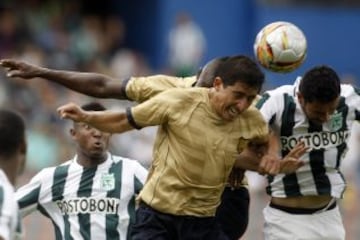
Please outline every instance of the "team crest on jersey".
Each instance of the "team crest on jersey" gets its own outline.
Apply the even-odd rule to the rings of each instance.
[[[101,188],[107,191],[113,190],[115,187],[115,178],[113,173],[104,173],[103,175],[102,173],[101,180]]]
[[[343,118],[342,113],[335,113],[331,116],[330,121],[330,128],[332,131],[336,131],[342,128],[343,122]]]

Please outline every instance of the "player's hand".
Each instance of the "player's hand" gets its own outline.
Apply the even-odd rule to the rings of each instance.
[[[5,69],[6,75],[7,77],[16,78],[16,77],[21,78],[27,79],[31,78],[38,77],[41,71],[43,71],[43,68],[33,65],[29,64],[25,62],[16,60],[8,59],[3,59],[1,60],[0,61],[0,66],[1,66]]]
[[[231,188],[237,189],[242,186],[242,181],[244,177],[244,172],[246,172],[242,169],[234,167],[231,172],[228,179],[228,183]]]
[[[299,142],[282,160],[281,163],[280,172],[283,173],[287,174],[295,172],[297,169],[304,165],[304,162],[301,160],[300,159],[309,149],[309,147],[306,147],[304,143],[303,142]]]
[[[274,155],[266,154],[261,159],[257,172],[262,175],[268,174],[269,175],[275,175],[279,173],[280,171],[280,163],[281,161],[279,157]]]
[[[66,119],[70,119],[76,122],[86,122],[86,120],[88,116],[86,112],[87,111],[82,110],[79,106],[73,103],[68,103],[58,108],[57,111],[61,118]]]

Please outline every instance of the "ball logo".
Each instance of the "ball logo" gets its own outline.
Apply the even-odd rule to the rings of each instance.
[[[101,180],[101,188],[107,191],[111,191],[112,190],[115,188],[115,178],[113,173],[109,174],[111,173],[104,173],[103,175],[102,173]]]

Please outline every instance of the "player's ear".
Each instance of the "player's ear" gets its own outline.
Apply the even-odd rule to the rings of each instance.
[[[295,93],[297,94],[298,99],[301,104],[305,103],[304,102],[304,98],[303,95],[299,92]]]
[[[217,90],[219,90],[221,87],[223,83],[222,79],[220,78],[222,77],[217,76],[216,78],[215,76],[213,83],[213,87]]]
[[[70,128],[69,132],[72,138],[74,138],[76,134],[76,132],[75,128]]]

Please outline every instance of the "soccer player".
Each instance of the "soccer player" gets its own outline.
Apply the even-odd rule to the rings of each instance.
[[[13,111],[1,109],[0,112],[0,185],[0,240],[7,240],[20,239],[21,235],[21,224],[20,222],[18,205],[15,200],[14,187],[18,174],[21,173],[25,165],[26,153],[25,123],[21,116],[14,112]]]
[[[345,231],[337,203],[337,199],[343,198],[346,184],[340,169],[342,158],[346,151],[349,132],[353,123],[360,120],[360,90],[348,84],[340,84],[340,80],[336,72],[330,66],[315,66],[307,71],[302,78],[298,78],[293,86],[283,86],[266,93],[258,103],[258,107],[267,121],[278,136],[276,140],[281,148],[270,150],[283,156],[299,141],[303,141],[310,149],[301,159],[306,163],[293,174],[280,174],[268,177],[269,183],[267,191],[271,198],[270,204],[264,209],[265,227],[265,239],[269,240],[308,239],[315,240],[326,239],[341,240],[345,239]]]
[[[136,161],[113,155],[108,150],[108,145],[111,134],[103,132],[83,122],[74,122],[70,132],[76,146],[76,155],[68,161],[56,167],[45,168],[33,177],[29,183],[21,187],[16,193],[22,215],[25,216],[37,210],[53,222],[56,239],[89,239],[129,239],[129,229],[134,222],[135,206],[135,197],[140,191],[147,176],[147,170]],[[106,110],[101,104],[94,102],[83,105],[82,109],[93,112]]]
[[[167,90],[144,102],[123,112],[110,111],[102,112],[92,112],[84,111],[76,105],[71,103],[58,108],[59,115],[63,118],[69,118],[75,121],[85,122],[104,131],[118,133],[149,126],[159,125],[159,132],[155,142],[152,167],[147,181],[139,196],[140,206],[137,211],[136,223],[133,227],[132,239],[228,239],[218,226],[214,217],[216,209],[220,201],[220,197],[230,172],[234,164],[245,169],[258,170],[260,157],[249,145],[266,145],[268,138],[268,129],[261,116],[254,107],[249,107],[263,84],[264,76],[257,64],[247,57],[243,56],[236,56],[228,59],[219,65],[212,88],[180,89],[176,88]],[[279,172],[281,166],[279,159],[272,159],[264,170],[270,174]],[[283,159],[286,164],[290,163],[295,170],[302,162],[292,159]]]

